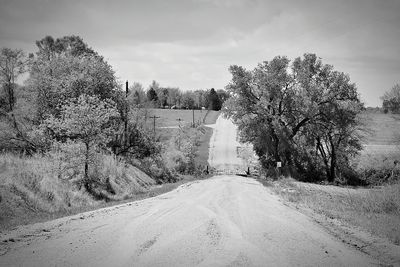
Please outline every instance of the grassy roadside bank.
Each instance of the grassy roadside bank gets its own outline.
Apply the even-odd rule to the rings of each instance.
[[[202,168],[199,172],[200,176],[176,174],[177,181],[173,183],[156,184],[155,180],[150,177],[139,169],[121,162],[110,156],[105,156],[97,172],[102,188],[111,187],[113,194],[107,194],[108,200],[96,200],[82,189],[77,189],[72,180],[63,179],[68,176],[73,177],[75,170],[66,170],[62,169],[59,161],[47,156],[22,157],[10,154],[0,154],[0,232],[16,226],[51,220],[84,212],[112,206],[156,196],[173,190],[182,184],[196,180],[203,179],[209,177],[201,173],[207,164],[209,144],[213,129],[208,127],[200,126],[190,130],[189,135],[197,133],[198,139],[195,156],[196,165]],[[163,129],[162,134],[167,135],[165,145],[169,144],[172,137],[176,136],[178,129]],[[215,112],[206,120],[213,124],[219,114]]]
[[[154,183],[149,185],[145,188],[137,189],[129,195],[109,201],[96,201],[83,191],[77,191],[73,190],[69,187],[51,184],[47,184],[43,187],[40,187],[40,181],[29,183],[34,188],[27,188],[23,181],[16,181],[11,185],[4,181],[4,179],[0,179],[0,232],[22,225],[48,221],[85,212],[118,205],[153,197],[169,192],[186,183],[194,181],[208,178],[208,176],[197,177],[190,175],[180,175],[178,180],[173,183],[165,183],[158,185]],[[73,204],[65,204],[65,199],[56,200],[47,198],[50,194],[54,195],[58,198],[58,194],[62,195],[69,199]],[[53,187],[54,191],[50,191],[49,187]]]
[[[400,184],[387,185],[377,188],[361,188],[341,187],[330,185],[323,185],[302,183],[289,178],[285,178],[277,181],[258,179],[261,183],[270,189],[284,200],[288,204],[300,209],[311,209],[312,211],[329,219],[337,220],[341,222],[368,232],[373,235],[385,238],[396,245],[400,245]]]
[[[0,232],[9,230],[19,226],[24,225],[43,222],[48,221],[81,213],[109,207],[116,206],[127,203],[141,200],[157,196],[174,190],[183,184],[194,181],[199,179],[192,176],[185,176],[180,180],[174,183],[167,183],[160,185],[153,186],[149,191],[140,193],[129,198],[121,200],[108,202],[98,202],[94,205],[78,207],[72,208],[68,210],[60,211],[51,213],[42,211],[37,211],[33,213],[27,213],[26,216],[20,216],[11,221],[2,221],[0,224]]]
[[[367,130],[364,134],[364,146],[362,151],[353,161],[354,166],[360,173],[365,175],[364,179],[373,187],[347,187],[306,183],[299,182],[293,179],[287,178],[280,179],[276,181],[262,179],[258,180],[279,196],[288,204],[300,209],[307,209],[326,218],[357,227],[373,235],[386,238],[395,245],[400,245],[400,184],[398,174],[398,168],[394,162],[400,159],[400,151],[398,147],[398,131],[400,124],[400,117],[396,114],[385,114],[378,112],[366,112],[361,114]]]
[[[203,134],[200,136],[199,141],[199,145],[197,149],[195,160],[198,165],[203,166],[207,166],[208,164],[209,150],[209,145],[210,141],[213,131],[213,129],[209,127],[202,127],[201,130]]]

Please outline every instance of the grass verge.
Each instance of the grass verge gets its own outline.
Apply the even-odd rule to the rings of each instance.
[[[208,127],[201,127],[200,131],[202,132],[199,139],[199,145],[197,149],[195,160],[198,165],[202,166],[206,166],[208,165],[209,151],[210,141],[213,131],[213,129]]]
[[[203,119],[203,123],[207,125],[210,124],[215,124],[217,119],[221,112],[219,111],[208,110],[206,114]]]
[[[288,202],[299,208],[308,208],[317,213],[331,219],[335,219],[364,230],[374,235],[386,238],[396,245],[400,245],[400,183],[395,184],[388,186],[384,186],[377,188],[358,188],[340,187],[329,185],[322,185],[302,183],[289,178],[285,178],[277,181],[271,181],[262,179],[258,180]]]
[[[136,168],[119,161],[111,157],[106,157],[98,170],[98,181],[105,181],[104,186],[110,188],[113,194],[103,191],[109,198],[105,200],[96,200],[82,188],[80,189],[74,185],[73,179],[64,179],[70,174],[64,168],[60,168],[59,162],[52,157],[41,155],[37,155],[33,157],[21,157],[10,154],[0,154],[0,231],[21,225],[45,221],[96,209],[155,196],[172,190],[184,183],[195,179],[191,177],[182,177],[178,182],[156,185],[154,180]],[[74,173],[77,178],[79,174]]]
[[[137,194],[127,199],[120,200],[108,202],[103,201],[95,203],[91,205],[76,207],[67,210],[52,212],[38,211],[32,212],[28,212],[24,211],[23,217],[19,211],[19,216],[15,216],[12,220],[0,220],[0,232],[7,230],[12,229],[18,226],[48,221],[85,212],[91,211],[103,208],[109,207],[153,197],[172,191],[181,185],[192,181],[199,180],[191,176],[184,176],[182,179],[174,183],[168,183],[152,187],[149,191]]]

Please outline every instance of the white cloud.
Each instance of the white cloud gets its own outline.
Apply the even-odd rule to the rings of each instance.
[[[90,1],[61,1],[23,0],[5,1],[0,0],[0,45],[25,49],[29,52],[35,51],[34,42],[48,35],[56,37],[73,34],[80,35],[91,46],[106,58],[116,71],[121,80],[140,81],[146,86],[154,79],[166,86],[178,86],[184,89],[209,88],[223,88],[229,81],[228,66],[234,64],[252,68],[259,62],[272,59],[275,55],[285,55],[292,59],[306,52],[315,52],[326,63],[333,64],[336,69],[349,73],[351,77],[359,86],[361,95],[369,105],[379,105],[379,96],[387,89],[397,82],[400,63],[400,2],[395,0],[377,1],[370,0],[352,1],[319,1],[299,0],[295,1],[219,0],[120,1],[99,0],[94,3]]]

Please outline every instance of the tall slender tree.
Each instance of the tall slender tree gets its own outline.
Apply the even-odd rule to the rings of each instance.
[[[0,109],[4,112],[9,112],[13,110],[15,105],[16,99],[15,97],[16,79],[22,74],[26,71],[27,61],[25,53],[19,49],[2,48],[0,54],[0,79],[2,90],[0,97]]]

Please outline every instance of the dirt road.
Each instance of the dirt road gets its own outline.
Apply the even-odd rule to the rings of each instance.
[[[246,167],[244,162],[239,158],[237,156],[237,147],[241,145],[237,140],[237,134],[236,127],[230,120],[224,119],[221,115],[217,120],[214,126],[213,134],[210,141],[209,160],[209,164],[214,168],[219,171],[223,171],[227,172],[232,171],[245,171]]]
[[[357,250],[347,246],[327,233],[324,229],[304,215],[284,205],[262,185],[253,179],[236,176],[222,175],[205,180],[186,184],[169,193],[153,198],[86,213],[45,223],[28,226],[3,234],[1,240],[9,240],[1,243],[0,255],[0,266],[241,266],[364,266],[377,265],[375,261]],[[242,163],[235,155],[235,127],[220,117],[215,127],[217,130],[212,138],[210,161],[216,168],[231,169],[240,168]]]

